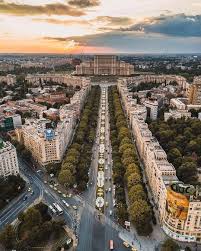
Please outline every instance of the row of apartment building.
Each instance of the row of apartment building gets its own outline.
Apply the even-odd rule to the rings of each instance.
[[[119,79],[117,87],[121,97],[122,103],[128,118],[133,135],[136,141],[136,145],[140,157],[144,164],[144,169],[153,197],[155,205],[158,211],[160,224],[165,233],[172,238],[179,241],[190,242],[201,242],[201,195],[198,191],[190,195],[183,194],[175,191],[171,188],[174,183],[179,183],[174,166],[168,162],[166,153],[162,148],[157,140],[152,134],[148,127],[148,123],[145,123],[146,115],[146,107],[143,105],[136,105],[131,96],[127,87],[130,82],[126,79]],[[185,186],[187,185],[181,184],[179,186]]]
[[[158,84],[166,83],[167,85],[176,82],[183,90],[187,90],[189,88],[189,84],[185,78],[181,76],[175,75],[167,75],[161,74],[163,75],[158,75],[152,74],[154,75],[149,74],[151,75],[144,75],[136,76],[132,78],[132,77],[128,79],[128,84],[135,83],[135,85],[137,85],[141,83],[152,83],[150,82],[156,83],[160,83]]]
[[[16,131],[17,137],[20,142],[24,144],[27,149],[31,151],[32,155],[37,162],[41,165],[46,165],[50,163],[54,163],[61,162],[64,154],[70,142],[74,132],[77,121],[79,118],[87,96],[89,91],[91,87],[90,83],[84,86],[71,98],[70,103],[63,106],[59,109],[59,119],[55,121],[50,120],[42,117],[44,116],[41,113],[40,119],[26,119],[24,124],[21,128],[17,128]]]
[[[16,76],[11,74],[9,74],[5,76],[0,76],[0,83],[6,83],[8,85],[14,85],[16,82]]]
[[[72,85],[73,87],[79,86],[81,87],[86,86],[90,84],[90,79],[86,78],[83,78],[65,74],[58,74],[52,73],[49,73],[45,74],[28,74],[25,79],[27,82],[36,85],[40,85],[38,84],[43,83],[52,82],[60,84],[64,84],[68,86]]]

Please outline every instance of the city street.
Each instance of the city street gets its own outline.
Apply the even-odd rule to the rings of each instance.
[[[21,160],[19,161],[20,173],[27,183],[26,191],[13,201],[1,212],[0,221],[0,230],[6,225],[11,223],[17,218],[18,214],[26,209],[30,206],[41,201],[45,203],[49,206],[56,202],[60,206],[63,211],[63,216],[52,216],[64,219],[69,228],[73,230],[78,240],[77,251],[105,251],[109,250],[109,241],[113,239],[115,251],[122,251],[131,250],[131,248],[127,248],[123,245],[123,241],[127,242],[131,245],[142,251],[153,251],[159,241],[138,236],[133,228],[131,233],[123,228],[116,222],[115,215],[115,188],[112,179],[112,151],[110,139],[109,111],[108,106],[108,86],[101,86],[101,98],[98,122],[95,141],[92,152],[93,152],[91,164],[89,171],[89,177],[88,188],[82,195],[63,196],[63,193],[50,184],[51,178],[44,175],[42,170],[35,170],[26,163]],[[101,208],[97,208],[97,185],[100,180],[99,173],[104,174],[101,180],[102,195],[104,203]],[[103,169],[100,173],[99,163],[104,157],[104,163]],[[68,202],[68,208],[62,201]]]
[[[111,148],[109,126],[108,94],[107,87],[101,87],[101,99],[105,99],[105,109],[102,109],[102,106],[100,107],[96,138],[95,140],[93,152],[92,163],[90,169],[89,176],[90,176],[88,189],[83,195],[85,199],[85,206],[82,215],[80,224],[78,251],[104,251],[109,250],[109,241],[112,240],[114,241],[115,250],[123,251],[128,249],[123,246],[123,242],[119,237],[119,231],[121,231],[118,225],[113,222],[114,212],[113,204],[114,200],[114,193],[112,179],[112,165]],[[97,206],[95,204],[96,193],[97,183],[97,173],[99,157],[99,148],[101,123],[105,125],[105,148],[104,155],[105,161],[104,180],[105,178],[104,185],[105,192],[104,199],[104,215],[94,208]],[[104,114],[105,118],[105,124],[101,122],[101,118]]]

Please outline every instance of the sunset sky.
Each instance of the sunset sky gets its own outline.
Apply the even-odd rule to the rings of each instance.
[[[121,52],[130,53],[164,53],[201,52],[201,0],[61,0],[57,1],[51,0],[0,0],[0,53],[23,52],[34,52],[39,53],[43,52],[54,53],[117,53]]]

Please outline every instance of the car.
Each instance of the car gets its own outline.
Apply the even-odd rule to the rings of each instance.
[[[62,200],[63,204],[67,207],[69,207],[69,204],[64,200]]]
[[[62,193],[59,189],[58,192],[60,195]]]
[[[111,177],[109,177],[110,182],[111,181]]]
[[[50,186],[49,184],[50,188],[53,188],[53,185],[50,184]]]
[[[28,196],[26,194],[23,199],[24,201],[27,200]]]
[[[31,194],[32,196],[34,193],[34,191],[32,191]]]
[[[106,194],[108,191],[108,189],[105,189]]]
[[[72,206],[74,210],[77,210],[78,209],[77,206],[74,205]]]
[[[139,251],[134,247],[133,248],[132,246],[131,251]]]
[[[66,194],[62,194],[62,195],[65,199],[67,197]]]
[[[111,187],[109,187],[108,191],[111,192]]]
[[[109,211],[110,216],[112,216],[112,210]]]
[[[70,237],[68,240],[67,238],[66,244],[69,245],[72,241],[72,239]]]
[[[72,196],[71,192],[70,194],[67,195],[67,197],[71,198]]]
[[[105,181],[107,181],[107,177],[105,177]]]
[[[45,184],[47,184],[47,181],[44,181]]]
[[[57,187],[52,188],[56,191],[57,191]]]
[[[28,190],[29,193],[31,191],[31,187],[29,187]]]
[[[105,206],[108,207],[108,202],[105,202]]]
[[[129,244],[125,241],[124,240],[123,245],[128,248],[130,247]]]

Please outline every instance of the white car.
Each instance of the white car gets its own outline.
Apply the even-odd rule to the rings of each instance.
[[[69,205],[65,200],[62,200],[63,203],[68,209]]]
[[[109,211],[110,216],[112,216],[112,210]]]
[[[111,192],[111,187],[109,187],[108,191]]]
[[[75,210],[79,209],[77,207],[77,206],[74,205],[73,208]]]
[[[70,237],[66,242],[67,246],[68,245],[72,242],[72,239]]]

